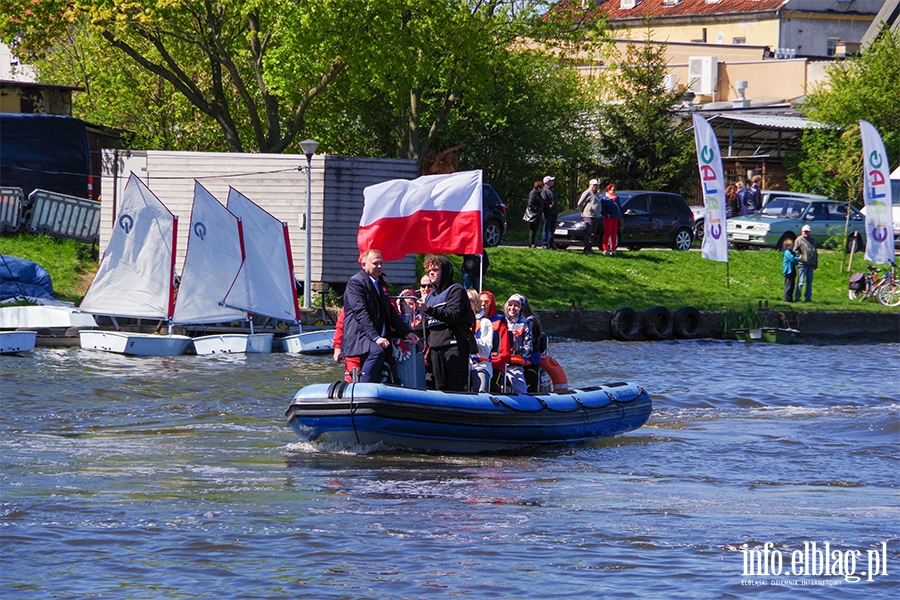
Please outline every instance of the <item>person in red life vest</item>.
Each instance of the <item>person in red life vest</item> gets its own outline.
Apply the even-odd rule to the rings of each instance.
[[[480,294],[484,316],[490,320],[493,326],[494,336],[492,347],[491,360],[492,372],[491,391],[499,392],[502,388],[505,369],[511,358],[511,340],[504,316],[497,313],[496,302],[493,293],[484,289]]]
[[[513,393],[518,394],[528,393],[524,367],[531,359],[534,350],[532,322],[521,314],[521,309],[525,298],[518,294],[512,294],[505,305],[505,310],[507,325],[513,338],[512,356],[506,370],[506,377],[512,388]]]
[[[360,357],[356,356],[352,357],[347,357],[343,356],[341,348],[343,335],[345,316],[345,309],[342,307],[336,322],[335,333],[333,340],[333,359],[335,363],[344,363],[344,381],[348,382],[352,382],[351,372],[354,367],[359,371],[361,367]]]

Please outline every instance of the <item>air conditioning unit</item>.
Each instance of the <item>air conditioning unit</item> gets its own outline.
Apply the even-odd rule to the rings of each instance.
[[[689,70],[688,75],[689,89],[696,94],[707,95],[714,95],[716,90],[717,82],[717,57],[705,56],[703,57],[689,57]]]

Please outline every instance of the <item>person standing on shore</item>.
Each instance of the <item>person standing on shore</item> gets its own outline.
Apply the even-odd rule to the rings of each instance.
[[[540,180],[533,183],[533,188],[529,193],[526,210],[524,215],[523,220],[529,223],[529,247],[534,249],[536,236],[538,230],[540,226],[543,209],[543,205],[542,192],[544,188],[544,184]]]
[[[796,278],[796,267],[799,261],[798,257],[793,253],[793,243],[790,239],[784,241],[784,245],[782,270],[784,278],[784,283],[783,302],[792,302]]]
[[[597,232],[602,222],[601,217],[602,199],[599,193],[599,181],[591,178],[588,189],[584,191],[579,200],[577,206],[586,225],[584,236],[583,254],[590,254],[594,253],[592,247],[594,243]]]
[[[762,207],[761,182],[763,178],[759,175],[754,175],[751,179],[751,183],[750,190],[752,197],[755,212],[758,212]]]
[[[794,244],[796,253],[798,257],[798,272],[799,276],[794,297],[795,301],[800,301],[801,295],[801,291],[804,291],[804,302],[811,302],[812,296],[813,272],[817,270],[818,264],[817,248],[815,242],[811,236],[811,229],[809,225],[804,225],[801,230],[801,237],[797,238]]]
[[[545,249],[555,249],[555,230],[557,223],[557,219],[559,212],[559,207],[555,193],[552,189],[556,178],[548,175],[543,178],[544,187],[541,194],[543,202],[542,211],[544,219],[542,235],[542,247]]]
[[[606,192],[603,198],[603,205],[602,209],[603,219],[603,233],[602,248],[606,256],[615,256],[618,244],[618,230],[622,212],[618,197],[616,193],[616,188],[615,184],[609,184],[606,188]]]

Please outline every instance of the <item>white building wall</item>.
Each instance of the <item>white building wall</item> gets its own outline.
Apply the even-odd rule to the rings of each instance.
[[[302,280],[305,270],[306,233],[303,227],[306,205],[306,173],[297,169],[306,166],[306,156],[300,155],[104,150],[103,196],[101,205],[100,252],[104,250],[110,238],[115,217],[117,199],[121,197],[131,171],[139,176],[179,220],[176,256],[177,273],[181,271],[187,243],[195,179],[222,203],[226,203],[229,187],[233,187],[278,219],[288,224],[295,275]],[[311,276],[314,283],[342,284],[358,270],[356,236],[363,208],[363,188],[390,179],[411,179],[417,176],[415,161],[316,155],[312,159],[311,204]],[[415,256],[386,264],[385,270],[392,284],[409,284],[415,281]]]

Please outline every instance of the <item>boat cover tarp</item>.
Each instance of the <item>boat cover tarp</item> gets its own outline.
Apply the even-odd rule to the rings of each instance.
[[[28,297],[54,299],[53,287],[50,275],[43,267],[36,263],[22,258],[9,255],[0,255],[0,300],[21,296]]]

